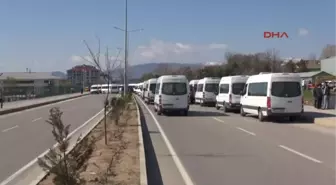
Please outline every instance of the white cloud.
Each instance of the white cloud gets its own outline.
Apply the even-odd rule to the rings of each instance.
[[[70,60],[73,62],[78,63],[83,61],[82,57],[76,55],[72,55],[74,56],[71,56]]]
[[[142,45],[137,48],[134,53],[132,63],[135,64],[153,62],[164,63],[168,62],[189,63],[202,63],[208,61],[214,61],[223,60],[224,53],[227,48],[227,44],[210,43],[212,44],[195,44],[176,42],[167,42],[162,40],[152,39],[148,45]]]
[[[305,36],[309,34],[309,31],[307,29],[303,28],[299,28],[298,31],[298,35],[301,36]]]
[[[84,56],[72,55],[70,58],[71,61],[75,63],[79,63],[81,64],[86,63],[84,64],[89,64],[88,60],[89,62],[90,60],[90,65],[92,65],[93,61],[91,57],[89,56]],[[101,62],[105,62],[105,56],[101,55],[100,60]],[[117,59],[116,56],[111,56],[110,59],[112,61],[116,60]]]
[[[212,49],[226,49],[227,47],[227,45],[225,44],[221,44],[213,43],[209,45],[209,48]]]

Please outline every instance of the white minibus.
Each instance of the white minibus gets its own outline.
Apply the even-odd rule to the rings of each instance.
[[[149,88],[148,87],[148,83],[149,82],[145,81],[143,83],[142,92],[141,90],[141,95],[140,95],[143,100],[144,100],[145,96],[145,89]]]
[[[189,102],[192,104],[196,103],[195,102],[195,95],[197,88],[197,84],[199,80],[191,80],[189,83],[189,92],[190,90],[189,97]]]
[[[97,84],[95,84],[91,86],[90,89],[90,94],[99,94],[99,85]]]
[[[216,96],[218,93],[219,89],[219,85],[220,79],[218,78],[208,77],[206,77],[198,81],[197,86],[197,90],[195,96],[195,102],[201,105],[202,106],[206,104],[211,104],[215,105],[216,103]]]
[[[219,84],[219,93],[216,97],[216,108],[217,110],[221,108],[222,107],[224,112],[226,112],[232,110],[240,110],[240,104],[241,92],[244,88],[246,82],[249,76],[245,76],[241,75],[243,76],[230,76],[222,77]]]
[[[157,81],[155,92],[154,103],[154,109],[157,113],[159,116],[162,113],[169,111],[182,111],[184,115],[188,115],[189,107],[188,99],[189,93],[188,81],[186,77],[183,75],[165,75],[158,78]]]
[[[241,94],[241,108],[240,112],[243,117],[247,114],[258,115],[259,121],[264,121],[268,117],[288,117],[292,121],[301,116],[304,110],[303,103],[303,94],[301,84],[301,79],[299,75],[294,73],[271,73],[267,74],[261,73],[262,74],[250,76],[247,81],[244,89]]]
[[[153,103],[154,101],[155,89],[157,81],[156,77],[151,79],[147,80],[147,84],[148,84],[146,89],[144,89],[144,99],[145,103]]]
[[[108,92],[111,93],[111,84],[102,84],[101,87],[101,91],[103,94],[107,94]]]

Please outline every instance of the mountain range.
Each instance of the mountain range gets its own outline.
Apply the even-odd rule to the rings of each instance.
[[[144,64],[140,64],[132,66],[129,67],[129,73],[130,73],[132,78],[137,79],[141,78],[143,74],[153,72],[161,66],[169,66],[170,69],[178,69],[182,67],[185,67],[198,68],[204,65],[205,64],[201,64],[175,63],[148,63]]]
[[[171,69],[178,69],[184,67],[189,67],[193,69],[195,69],[199,68],[203,66],[216,65],[221,64],[217,62],[208,62],[206,63],[159,63],[149,63],[143,64],[133,65],[128,68],[129,74],[131,74],[131,79],[140,79],[145,73],[149,73],[154,72],[154,71],[162,66],[166,66],[170,68]],[[57,76],[64,78],[66,77],[66,74],[62,72],[58,71],[54,71],[53,73],[52,71],[52,75]],[[122,73],[123,75],[123,68],[118,70],[113,74],[113,77],[118,78],[119,78]]]
[[[66,78],[67,77],[66,73],[59,71],[53,71],[55,72],[51,72],[52,76],[58,76],[56,77]]]

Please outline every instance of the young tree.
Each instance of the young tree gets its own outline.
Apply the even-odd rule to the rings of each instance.
[[[119,48],[118,51],[117,55],[114,60],[111,60],[111,58],[109,55],[109,49],[110,48],[106,47],[105,58],[105,69],[102,65],[100,60],[101,54],[101,46],[99,37],[97,37],[98,43],[98,48],[96,53],[93,52],[93,51],[89,45],[85,40],[83,41],[90,54],[90,59],[83,57],[81,58],[84,60],[95,65],[101,73],[101,75],[104,79],[105,81],[108,85],[108,91],[106,94],[104,101],[104,118],[105,138],[105,143],[107,146],[107,133],[106,129],[107,129],[106,123],[107,119],[107,115],[106,117],[109,101],[109,96],[110,92],[109,91],[110,87],[110,83],[112,80],[112,76],[114,72],[120,68],[120,62],[119,58],[121,51]]]
[[[297,65],[297,69],[296,72],[308,72],[309,71],[307,65],[306,61],[305,60],[301,60],[295,65]]]
[[[311,53],[308,58],[310,60],[316,61],[317,59],[316,54],[312,53]]]
[[[297,67],[297,64],[290,60],[291,61],[289,61],[285,63],[283,63],[284,72],[292,73],[296,71]]]
[[[38,164],[45,170],[55,174],[55,178],[53,180],[56,185],[77,185],[81,184],[81,179],[79,178],[79,174],[76,168],[77,166],[76,160],[72,160],[66,155],[68,148],[70,139],[69,134],[70,125],[64,125],[62,121],[62,113],[59,108],[55,107],[56,108],[51,108],[49,112],[50,114],[49,118],[46,122],[52,126],[52,133],[54,137],[58,144],[56,148],[52,148],[47,155],[43,157],[38,159]]]

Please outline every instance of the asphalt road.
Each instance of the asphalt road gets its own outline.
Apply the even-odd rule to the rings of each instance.
[[[242,118],[239,114],[231,113],[224,114],[212,107],[201,107],[197,105],[192,105],[188,116],[157,116],[153,109],[153,105],[149,106],[151,113],[141,104],[149,131],[153,143],[164,143],[157,137],[160,135],[167,138],[173,149],[173,153],[162,155],[163,147],[154,144],[154,148],[160,168],[163,184],[168,185],[208,185],[240,185],[244,184],[255,185],[297,185],[301,184],[310,185],[335,185],[335,136],[316,129],[306,129],[287,123],[272,123],[266,122],[262,123],[251,117]],[[176,156],[181,162],[181,166],[174,161],[178,165],[174,167],[161,161],[168,156],[175,156],[176,151]],[[166,178],[174,168],[182,172],[174,177]],[[157,120],[163,132],[155,126],[155,119]],[[192,182],[183,183],[183,178],[185,182],[189,177]],[[180,179],[177,183],[169,179]],[[153,120],[152,113],[156,117]]]
[[[21,168],[56,143],[53,138],[51,132],[51,126],[44,121],[48,119],[49,113],[49,109],[53,107],[59,107],[63,113],[62,119],[65,124],[71,124],[71,131],[84,123],[102,109],[103,101],[103,95],[90,95],[54,104],[6,115],[0,116],[0,182]]]

